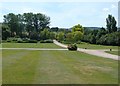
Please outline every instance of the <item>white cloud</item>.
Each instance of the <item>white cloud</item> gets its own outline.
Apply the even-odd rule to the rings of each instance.
[[[21,9],[21,13],[25,13],[30,12],[37,13],[42,12],[40,13],[46,14],[46,12],[42,9],[36,9],[28,7],[22,7]]]
[[[112,4],[111,8],[116,8],[116,6]]]
[[[103,11],[107,12],[111,9],[108,8],[103,8]]]
[[[107,6],[104,2],[103,4],[101,3],[96,3],[98,4],[92,3],[67,3],[61,2],[63,3],[40,3],[39,5],[35,3],[31,4],[32,3],[21,3],[18,5],[19,4],[10,3],[9,6],[7,2],[7,4],[2,4],[4,5],[1,9],[1,10],[5,11],[1,13],[6,14],[11,12],[16,14],[21,13],[21,14],[24,13],[29,12],[38,13],[42,13],[48,15],[46,16],[50,16],[51,20],[51,26],[65,27],[67,28],[79,23],[83,25],[84,26],[104,26],[105,21],[104,21],[108,14],[112,14],[112,15],[116,16],[117,9],[117,5],[113,3],[111,3],[108,5]],[[2,20],[1,17],[0,20]],[[86,5],[83,5],[84,4]]]
[[[58,24],[59,23],[55,21],[59,21],[60,22],[59,25],[61,28],[63,25],[67,27],[71,27],[76,24],[81,23],[79,24],[84,24],[85,26],[84,21],[88,21],[88,23],[90,18],[95,16],[97,12],[98,13],[97,11],[96,13],[97,10],[93,8],[86,8],[88,7],[84,8],[86,7],[74,6],[70,5],[71,7],[70,8],[68,7],[64,8],[65,7],[62,3],[61,8],[63,8],[66,10],[63,10],[58,13],[54,12],[56,13],[48,13],[49,16],[50,14],[51,19],[52,23],[51,21],[51,26],[55,25],[56,27]],[[90,11],[91,11],[90,13],[86,13]],[[86,19],[87,18],[89,19]]]

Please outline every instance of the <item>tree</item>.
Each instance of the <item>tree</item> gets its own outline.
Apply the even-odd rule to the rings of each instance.
[[[24,32],[24,28],[25,24],[24,23],[24,19],[22,15],[20,14],[17,15],[18,21],[18,34],[21,38],[22,36],[22,32]]]
[[[95,44],[96,42],[96,40],[95,35],[91,35],[89,41],[90,39],[90,43]]]
[[[39,40],[39,36],[38,36],[37,32],[34,32],[30,33],[30,39],[35,40]]]
[[[120,32],[120,27],[118,27],[118,31]]]
[[[55,39],[55,33],[54,32],[50,32],[49,34],[49,36],[50,34],[49,39]]]
[[[29,33],[32,31],[34,31],[33,20],[33,13],[24,13],[23,15],[25,26],[25,30]]]
[[[96,42],[98,42],[98,44],[109,45],[115,45],[119,46],[120,44],[120,37],[119,39],[120,33],[118,32],[112,32],[114,33],[105,34],[107,35],[102,35],[100,39]]]
[[[80,31],[76,31],[75,33],[74,31],[74,37],[73,37],[75,42],[76,42],[80,41],[83,35],[84,34]]]
[[[48,28],[50,23],[50,17],[47,16],[43,14],[39,13],[35,14],[31,13],[25,13],[23,14],[26,26],[26,30],[27,28],[28,32],[31,31],[35,31],[39,33],[41,31],[45,28]]]
[[[84,33],[84,28],[79,24],[72,27],[72,32],[79,31],[83,33]]]
[[[82,37],[84,32],[84,28],[79,24],[72,27],[72,32],[74,35],[74,40],[75,42],[80,41]]]
[[[66,36],[66,41],[71,42],[73,41],[74,35],[73,33],[67,33]]]
[[[9,29],[10,27],[11,35],[13,36],[17,35],[19,31],[18,28],[19,24],[18,26],[18,19],[17,15],[13,14],[14,13],[10,13],[6,15],[4,15],[4,23],[8,25]]]
[[[2,27],[2,40],[6,40],[9,36],[10,38],[10,29],[7,25],[3,24]]]
[[[115,19],[112,15],[108,15],[108,19],[107,17],[106,20],[107,26],[106,24],[107,28],[107,29],[109,33],[114,32],[118,31],[117,30],[116,24],[117,24],[116,20]]]
[[[49,30],[56,32],[60,29],[57,27],[53,27]]]
[[[40,31],[43,31],[43,29],[48,28],[49,28],[50,21],[50,17],[49,17],[45,15],[40,13],[34,14],[30,12],[31,13],[27,13],[21,14],[16,15],[12,13],[10,13],[6,15],[4,15],[4,24],[5,24],[10,28],[11,36],[13,37],[17,35],[17,36],[22,37],[26,36],[25,35],[24,33],[24,36],[22,36],[23,34],[23,32],[27,32],[28,33],[28,37],[30,38],[32,38],[30,37],[35,35],[36,36],[35,38],[37,38],[37,36],[39,36]],[[31,37],[33,38],[35,37],[33,37]]]
[[[44,29],[44,28],[48,28],[49,26],[50,21],[50,17],[47,16],[43,14],[39,13],[35,14],[33,14],[33,24],[36,31],[38,32]]]
[[[50,17],[47,16],[43,14],[39,13],[37,14],[38,18],[39,29],[49,28],[50,21]]]
[[[43,40],[49,39],[50,35],[50,33],[48,29],[46,27],[44,30],[40,32],[40,38]]]
[[[57,38],[59,41],[63,41],[65,37],[64,38],[64,33],[63,32],[59,32],[57,36]]]
[[[88,28],[84,27],[84,35],[87,35],[92,32],[92,30]]]

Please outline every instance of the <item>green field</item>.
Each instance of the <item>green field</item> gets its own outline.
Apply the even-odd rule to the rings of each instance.
[[[119,55],[118,51],[106,51],[106,52],[111,54],[118,55],[120,56],[120,53]]]
[[[2,43],[2,47],[5,48],[62,48],[52,43]],[[118,50],[118,46],[107,46],[99,45],[84,43],[80,44],[78,44],[76,45],[80,48],[95,49],[114,49]]]
[[[0,48],[2,48],[2,44],[0,44]]]
[[[2,48],[62,48],[52,43],[2,43]]]
[[[82,44],[77,44],[78,47],[81,48],[94,49],[114,49],[118,50],[118,46],[111,46],[99,45],[92,44],[86,43],[80,43]]]
[[[0,86],[2,83],[2,51],[0,49]]]
[[[118,61],[113,60],[95,56],[90,55],[76,51],[38,51],[20,50],[3,50],[2,54],[3,60],[3,84],[117,84],[118,82]]]

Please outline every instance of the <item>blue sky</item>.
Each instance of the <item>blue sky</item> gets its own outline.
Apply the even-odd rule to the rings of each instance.
[[[118,2],[2,2],[0,8],[1,12],[0,13],[0,22],[4,21],[3,20],[3,15],[5,15],[9,13],[13,13],[17,14],[20,13],[20,14],[28,12],[38,13],[42,13],[45,14],[51,18],[51,22],[50,26],[53,27],[69,28],[75,25],[76,24],[80,24],[85,27],[92,27],[96,26],[101,27],[106,27],[106,23],[105,20],[108,15],[108,14],[112,14],[118,22]]]

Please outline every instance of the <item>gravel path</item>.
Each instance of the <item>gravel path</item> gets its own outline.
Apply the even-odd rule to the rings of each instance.
[[[116,60],[120,60],[119,57],[119,56],[107,53],[104,51],[108,51],[106,50],[98,50],[86,49],[78,48],[77,51],[83,52],[89,54],[98,56],[106,58],[108,58]],[[62,44],[59,42],[55,40],[53,40],[54,44],[55,44],[64,48],[67,48],[67,46],[63,44]]]

